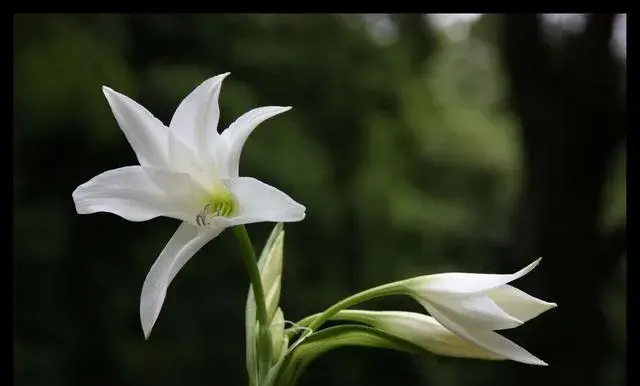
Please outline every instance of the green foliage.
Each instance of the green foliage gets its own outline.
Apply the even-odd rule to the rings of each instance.
[[[418,346],[372,327],[357,325],[342,325],[325,329],[312,335],[301,343],[283,363],[284,369],[275,384],[284,386],[294,385],[309,364],[318,357],[334,349],[346,346],[354,346],[389,349],[412,354],[425,354],[424,350]]]

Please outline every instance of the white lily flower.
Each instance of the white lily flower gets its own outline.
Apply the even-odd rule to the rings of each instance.
[[[342,310],[332,319],[337,320],[354,321],[364,323],[417,345],[432,353],[444,356],[479,359],[498,360],[507,358],[487,350],[462,338],[439,323],[435,318],[419,313],[398,311]]]
[[[541,259],[538,259],[527,267],[513,274],[446,273],[423,276],[406,280],[402,284],[413,297],[439,322],[445,327],[473,343],[506,358],[525,363],[537,365],[546,365],[546,363],[532,355],[522,348],[493,331],[516,327],[550,309],[556,307],[556,303],[549,303],[531,296],[507,284],[525,275],[538,265]]]
[[[119,125],[137,156],[139,164],[106,171],[78,187],[72,194],[78,214],[109,212],[131,221],[145,221],[161,216],[176,218],[182,222],[151,268],[144,282],[140,303],[140,316],[144,334],[148,337],[164,302],[167,288],[177,273],[198,250],[228,227],[257,222],[289,222],[302,220],[305,216],[305,208],[283,192],[254,178],[239,176],[239,162],[242,149],[247,138],[260,123],[291,108],[274,106],[254,108],[241,116],[219,135],[217,130],[219,115],[218,96],[226,73],[211,78],[202,83],[181,102],[167,127],[144,108],[128,97],[104,86],[103,91]]]

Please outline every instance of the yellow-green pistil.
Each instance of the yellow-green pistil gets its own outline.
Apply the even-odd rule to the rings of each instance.
[[[196,223],[200,226],[204,226],[209,225],[209,217],[231,217],[237,213],[238,207],[234,196],[224,187],[219,187],[214,190],[208,200],[203,209],[196,217]]]

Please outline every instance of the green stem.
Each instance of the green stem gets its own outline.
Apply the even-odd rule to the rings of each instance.
[[[346,298],[336,303],[320,314],[312,315],[303,319],[298,322],[298,326],[306,326],[313,331],[315,331],[340,311],[344,309],[358,304],[363,302],[384,296],[403,294],[407,292],[395,282],[386,284],[363,291]]]
[[[265,300],[264,291],[254,249],[247,231],[243,225],[233,227],[234,232],[242,247],[243,251],[243,259],[251,282],[257,309],[257,316],[259,324],[258,338],[257,341],[259,362],[258,367],[259,385],[268,372],[270,366],[272,353],[271,352],[271,339],[270,328]]]
[[[240,225],[232,228],[243,249],[243,258],[252,286],[257,309],[257,316],[261,327],[268,328],[268,320],[264,292],[260,274],[257,263],[254,249],[247,231],[244,225]]]

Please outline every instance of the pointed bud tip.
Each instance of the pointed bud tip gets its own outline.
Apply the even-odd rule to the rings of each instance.
[[[538,366],[549,366],[548,363],[530,354],[529,353],[530,357],[526,358],[521,358],[520,360],[513,358],[517,361],[526,364]]]
[[[546,367],[550,365],[546,362],[530,354],[531,355],[530,357],[522,358],[506,358],[506,357],[503,359],[509,359],[514,361],[517,362],[529,365],[537,366],[541,366]]]
[[[148,340],[150,336],[153,326],[147,326],[143,325],[142,327],[145,340]]]

